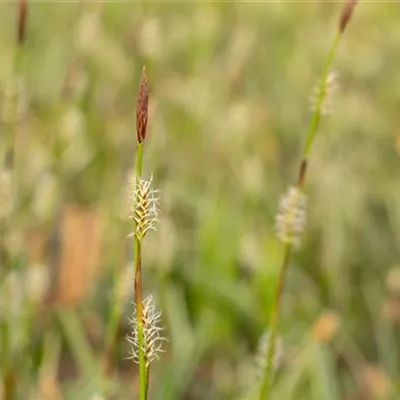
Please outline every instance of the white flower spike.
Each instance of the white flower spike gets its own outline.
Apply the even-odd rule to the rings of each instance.
[[[143,315],[142,319],[143,323],[143,337],[144,341],[143,346],[143,350],[145,355],[147,368],[154,360],[159,359],[159,353],[163,353],[162,344],[166,339],[160,334],[164,329],[160,326],[161,318],[161,311],[158,311],[155,306],[152,295],[148,295],[143,302]],[[139,337],[137,325],[136,313],[137,311],[135,307],[132,319],[128,320],[132,328],[132,334],[127,339],[131,346],[130,349],[131,353],[129,358],[138,364],[139,362]]]
[[[291,243],[296,246],[300,246],[301,236],[304,229],[306,218],[306,197],[301,190],[296,187],[291,186],[286,194],[281,199],[279,203],[277,216],[276,217],[276,229],[278,238],[285,243]]]
[[[143,239],[149,230],[156,230],[156,224],[158,221],[158,216],[159,212],[158,208],[159,200],[156,195],[159,191],[152,189],[152,177],[148,180],[140,179],[138,183],[135,184],[132,197],[131,198],[132,202],[130,218],[134,220],[135,224],[135,231],[131,234],[136,236],[139,240]]]

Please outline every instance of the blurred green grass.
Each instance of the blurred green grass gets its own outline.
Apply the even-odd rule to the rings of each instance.
[[[137,389],[135,368],[126,358],[126,318],[121,323],[119,344],[113,359],[118,372],[108,383],[100,376],[105,327],[112,301],[113,281],[123,286],[127,316],[130,311],[132,245],[126,237],[131,228],[126,220],[126,184],[134,166],[136,93],[142,66],[146,64],[150,85],[149,139],[145,149],[145,175],[152,175],[161,192],[162,215],[158,231],[145,240],[145,291],[154,294],[161,309],[169,340],[166,353],[152,371],[150,399],[239,399],[242,388],[251,383],[248,368],[267,323],[281,247],[274,235],[274,217],[279,196],[293,180],[310,113],[309,96],[319,76],[341,7],[339,3],[317,1],[308,3],[210,3],[79,2],[59,3],[30,2],[26,37],[19,76],[24,84],[16,99],[23,112],[14,133],[13,183],[15,192],[14,211],[2,230],[0,371],[3,384],[15,379],[17,399],[90,399],[94,393],[110,388],[116,399],[131,398]],[[400,191],[399,187],[400,137],[397,108],[400,100],[398,4],[360,3],[342,42],[336,64],[340,81],[333,114],[325,119],[312,154],[308,181],[309,213],[303,245],[291,263],[280,323],[284,349],[276,386],[275,399],[399,399],[400,393],[399,339],[400,289],[395,273],[400,267]],[[16,4],[0,4],[0,73],[3,147],[6,122],[7,89],[15,83],[12,69],[16,24]],[[339,322],[332,327],[329,310],[335,310]],[[329,316],[313,329],[321,315]]]

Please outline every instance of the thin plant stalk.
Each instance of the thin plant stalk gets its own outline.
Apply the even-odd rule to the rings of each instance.
[[[142,235],[137,234],[141,227],[135,221],[134,246],[134,291],[136,312],[137,346],[139,366],[140,400],[147,400],[149,367],[145,348],[143,303],[142,278]],[[136,190],[140,185],[142,175],[143,163],[143,144],[146,136],[148,104],[148,95],[147,80],[145,70],[143,68],[138,98],[136,127],[137,131],[137,152],[136,157],[135,186],[134,195],[136,196]],[[110,372],[112,355],[115,348],[118,324],[120,320],[123,308],[118,293],[118,283],[116,279],[115,286],[115,297],[116,301],[112,309],[107,328],[106,347],[105,373],[107,376]]]
[[[269,327],[269,332],[267,346],[265,373],[260,394],[260,399],[267,399],[267,398],[271,384],[274,366],[275,344],[278,323],[279,319],[280,303],[284,287],[284,283],[287,269],[292,251],[292,244],[285,244],[284,252],[284,256],[280,270],[274,298],[274,301],[270,318]]]
[[[138,333],[138,341],[139,363],[140,393],[140,400],[147,400],[147,374],[146,357],[144,349],[144,338],[143,315],[143,298],[142,294],[141,271],[141,245],[140,240],[135,238],[134,242],[135,254],[134,260],[135,268],[135,277],[134,281],[135,295],[135,301],[137,313],[136,314],[136,322]]]
[[[304,146],[302,154],[302,158],[303,160],[308,158],[309,154],[321,121],[321,111],[326,97],[327,91],[326,85],[327,79],[331,71],[334,60],[342,34],[339,30],[334,38],[330,49],[327,56],[324,69],[319,87],[315,110],[312,116],[309,129]]]
[[[134,237],[134,279],[135,301],[137,309],[137,324],[139,344],[139,365],[140,387],[140,400],[147,400],[148,376],[148,369],[146,366],[146,359],[143,347],[144,342],[143,329],[143,297],[142,290],[141,267],[141,240],[136,234]],[[107,328],[106,360],[105,361],[105,373],[108,374],[111,368],[111,359],[115,345],[117,328],[122,312],[122,305],[118,300],[118,293],[115,293],[116,302],[112,310]],[[135,182],[136,187],[138,185],[142,174],[143,156],[143,143],[138,143],[137,150]],[[118,285],[115,281],[115,291],[118,292]]]
[[[298,176],[296,186],[299,192],[303,191],[306,174],[309,155],[317,133],[319,129],[324,103],[328,94],[328,78],[331,71],[340,41],[356,4],[355,0],[349,0],[345,5],[340,18],[339,23],[338,30],[333,40],[329,51],[326,58],[325,64],[319,85],[315,104],[304,146],[302,151],[301,160],[298,171]],[[275,342],[279,321],[280,306],[285,282],[285,277],[293,250],[294,242],[289,242],[284,245],[282,262],[279,271],[278,279],[275,291],[269,325],[269,332],[266,356],[266,364],[259,397],[260,400],[268,400],[273,382],[275,347]]]
[[[143,308],[142,282],[141,269],[141,240],[136,234],[134,237],[134,262],[135,274],[134,283],[136,311],[136,321],[138,333],[139,370],[140,386],[140,400],[147,400],[148,383],[148,377],[147,364],[144,346]],[[138,143],[136,166],[136,185],[138,185],[141,177],[142,171],[143,147],[143,143]]]

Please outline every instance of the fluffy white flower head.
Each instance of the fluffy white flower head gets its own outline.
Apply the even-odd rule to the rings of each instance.
[[[166,340],[162,335],[163,328],[160,326],[161,320],[161,311],[158,311],[155,306],[152,295],[148,295],[143,302],[143,314],[142,318],[143,324],[143,350],[146,360],[147,367],[155,360],[159,358],[159,353],[163,352],[162,347],[162,343]],[[130,345],[130,357],[135,363],[139,364],[139,334],[137,326],[137,317],[136,319],[137,310],[135,305],[133,316],[129,321],[132,329],[131,337],[130,335],[127,339]]]
[[[291,186],[288,190],[286,194],[282,197],[279,203],[276,219],[276,229],[278,238],[285,243],[291,243],[297,246],[300,246],[301,236],[304,229],[306,218],[306,196],[297,187]]]
[[[135,235],[139,240],[143,239],[149,230],[156,230],[156,224],[158,221],[158,216],[159,212],[158,207],[159,200],[156,196],[159,191],[152,189],[152,177],[148,180],[140,179],[134,186],[133,194],[131,197],[132,202],[131,209],[130,218],[134,220],[135,224],[135,229],[132,235]]]
[[[322,85],[320,84],[314,89],[310,100],[312,111],[315,111],[320,103],[321,111],[321,115],[326,115],[331,114],[333,110],[334,102],[335,95],[338,89],[338,73],[335,71],[331,71],[328,75],[325,81]]]

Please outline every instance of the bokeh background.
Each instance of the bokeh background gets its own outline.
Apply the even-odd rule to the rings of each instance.
[[[153,178],[162,198],[159,229],[146,237],[144,249],[144,292],[152,293],[162,313],[167,341],[162,358],[151,367],[150,399],[240,399],[256,378],[258,344],[267,327],[275,281],[283,247],[275,237],[274,218],[280,196],[294,180],[310,116],[310,96],[319,76],[344,3],[332,2],[140,2],[29,2],[25,41],[16,55],[17,3],[12,1],[0,4],[1,170],[0,182],[1,252],[0,285],[0,399],[90,399],[107,392],[114,399],[137,399],[137,368],[128,357],[126,337],[133,299],[131,222],[128,218],[129,180],[133,173],[136,138],[135,127],[136,97],[142,65],[146,66],[150,89],[149,131],[144,153],[144,175]],[[280,349],[274,400],[376,400],[400,398],[400,107],[400,32],[398,3],[360,2],[344,36],[335,62],[339,85],[332,114],[324,119],[311,155],[307,185],[309,213],[302,245],[291,260],[283,302],[280,329]],[[115,304],[123,307],[116,346],[109,358],[109,369],[104,373],[107,322]]]

